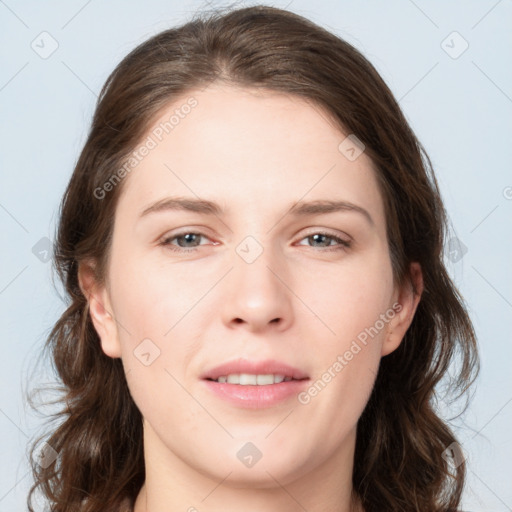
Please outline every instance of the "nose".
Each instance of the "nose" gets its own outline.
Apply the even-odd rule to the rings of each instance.
[[[236,254],[234,260],[234,267],[227,277],[224,292],[225,299],[221,306],[223,323],[230,328],[243,328],[254,333],[269,330],[282,331],[288,328],[293,320],[292,302],[293,294],[290,274],[287,270],[285,262],[269,249],[265,248],[253,261],[242,253],[242,257]]]

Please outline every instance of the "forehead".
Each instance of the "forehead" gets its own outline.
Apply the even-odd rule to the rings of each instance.
[[[128,202],[131,210],[142,211],[151,203],[169,196],[184,196],[208,199],[218,202],[226,213],[236,215],[243,211],[257,210],[260,215],[275,214],[282,211],[282,206],[301,200],[346,200],[370,210],[374,218],[383,217],[383,204],[378,187],[372,162],[364,152],[355,158],[348,158],[345,152],[348,133],[342,132],[325,110],[300,97],[257,88],[250,89],[214,84],[204,90],[192,90],[173,101],[160,111],[137,147],[137,162],[124,183],[119,208]]]

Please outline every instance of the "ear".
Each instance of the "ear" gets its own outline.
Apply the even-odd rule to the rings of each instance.
[[[422,294],[424,288],[422,271],[419,263],[413,262],[410,266],[409,278],[399,290],[395,291],[393,304],[397,307],[392,307],[395,313],[393,317],[389,322],[386,338],[382,346],[381,356],[387,355],[395,350],[400,344],[407,330],[411,324]]]
[[[79,264],[78,277],[79,285],[88,302],[89,312],[93,325],[100,339],[103,352],[107,355],[113,358],[121,357],[121,347],[119,341],[116,322],[114,317],[109,294],[106,286],[98,282],[96,275],[94,264],[88,262],[84,262]]]

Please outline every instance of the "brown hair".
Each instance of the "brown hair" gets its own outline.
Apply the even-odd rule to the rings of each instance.
[[[78,286],[78,263],[90,259],[97,262],[98,279],[103,281],[117,199],[123,182],[99,199],[96,193],[124,163],[162,108],[188,92],[220,80],[240,86],[259,87],[301,97],[321,107],[330,114],[345,134],[353,133],[366,145],[366,154],[373,160],[385,205],[388,242],[396,282],[402,284],[409,280],[409,263],[419,262],[423,272],[424,292],[411,325],[398,349],[382,359],[373,392],[358,423],[353,486],[366,511],[453,512],[459,505],[465,477],[465,464],[450,466],[442,452],[455,441],[455,435],[435,411],[435,390],[453,359],[459,363],[456,377],[448,383],[459,398],[465,392],[478,373],[478,356],[474,331],[465,306],[442,261],[447,219],[430,160],[407,123],[396,100],[373,66],[350,44],[299,15],[273,7],[258,6],[222,12],[204,13],[185,25],[161,32],[133,50],[112,72],[101,91],[88,136],[63,199],[55,247],[55,265],[68,294],[69,305],[52,330],[46,344],[63,385],[61,422],[46,441],[59,455],[47,468],[32,461],[34,481],[27,500],[30,512],[33,492],[39,487],[54,512],[118,511],[125,500],[133,503],[145,479],[141,415],[130,396],[121,361],[105,356],[89,316],[87,300]],[[33,445],[31,455],[41,440],[41,436]]]

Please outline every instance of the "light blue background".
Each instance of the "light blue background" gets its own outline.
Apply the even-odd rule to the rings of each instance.
[[[469,479],[464,501],[464,510],[501,512],[512,510],[511,431],[512,423],[512,243],[512,115],[512,1],[468,1],[322,1],[274,1],[275,6],[288,8],[330,29],[359,48],[378,69],[398,99],[410,123],[432,159],[456,235],[468,249],[459,262],[447,261],[449,271],[466,300],[478,334],[483,368],[467,415],[453,423],[469,460]],[[52,284],[51,267],[33,255],[32,248],[43,237],[53,238],[59,202],[87,133],[97,94],[108,75],[126,53],[152,34],[187,20],[197,9],[209,6],[208,2],[159,0],[103,2],[82,0],[45,2],[0,0],[0,125],[0,218],[2,237],[0,276],[1,347],[0,428],[0,511],[26,510],[25,501],[31,478],[25,453],[27,440],[43,425],[24,403],[25,383],[33,369],[32,383],[51,378],[49,364],[35,365],[46,336],[64,307]],[[60,46],[48,59],[42,59],[30,45],[42,31],[50,33]],[[441,42],[456,30],[470,46],[456,59],[446,53]],[[452,45],[452,54],[463,48],[463,41],[452,35],[443,46]]]

